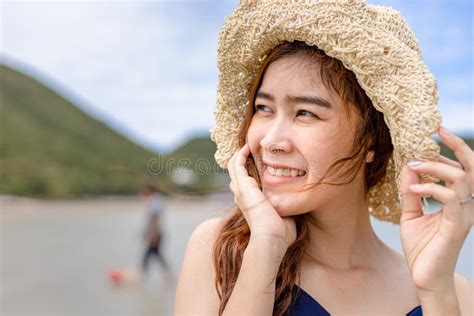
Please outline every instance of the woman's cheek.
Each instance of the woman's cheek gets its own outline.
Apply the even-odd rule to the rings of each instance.
[[[255,136],[255,130],[253,122],[252,121],[248,129],[246,138],[248,143],[249,143],[250,147],[251,150],[253,146],[251,145],[256,141],[254,141],[256,137]]]
[[[250,151],[254,157],[259,155],[260,149],[260,143],[261,139],[265,136],[264,132],[265,131],[257,126],[252,126],[252,123],[247,133],[247,141],[249,145]]]

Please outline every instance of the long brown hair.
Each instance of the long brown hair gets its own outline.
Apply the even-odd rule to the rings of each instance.
[[[339,170],[335,166],[350,164],[348,168],[344,168],[344,173],[351,176],[345,182],[324,184],[339,185],[351,183],[364,163],[368,151],[374,151],[373,161],[365,164],[364,177],[364,187],[366,192],[384,176],[387,164],[393,150],[389,130],[384,121],[383,114],[377,111],[363,89],[359,85],[353,72],[344,67],[342,62],[325,54],[322,50],[299,41],[281,43],[269,53],[261,67],[257,70],[257,74],[249,94],[249,102],[244,123],[239,135],[239,145],[243,146],[246,141],[246,136],[254,111],[254,104],[255,96],[261,84],[265,70],[269,64],[284,57],[293,56],[301,57],[301,62],[307,62],[320,65],[319,75],[324,85],[339,95],[348,110],[351,105],[357,112],[359,117],[351,155],[338,160],[331,164],[321,180]],[[244,252],[249,242],[250,232],[249,226],[239,208],[235,206],[226,220],[214,245],[213,260],[216,276],[216,287],[220,300],[219,316],[222,314],[237,280]],[[297,233],[297,238],[289,247],[280,265],[276,278],[276,288],[273,315],[285,315],[293,302],[293,291],[295,282],[300,273],[301,262],[310,240],[307,213],[294,216]],[[248,165],[249,176],[254,177],[261,186],[256,166],[253,162],[249,160]],[[313,185],[323,184],[324,182],[319,181]]]

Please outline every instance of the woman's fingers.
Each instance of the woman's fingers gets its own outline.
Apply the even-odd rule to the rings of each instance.
[[[229,161],[228,166],[229,175],[231,179],[230,187],[233,193],[237,195],[241,194],[241,190],[247,189],[253,187],[258,187],[258,185],[254,178],[250,177],[247,169],[246,164],[250,151],[248,144],[245,144],[242,148],[236,151]]]
[[[448,158],[444,156],[440,155],[438,158],[438,161],[452,166],[459,169],[462,169],[462,167],[460,163],[454,160]]]
[[[248,176],[248,172],[246,168],[246,162],[250,153],[250,150],[248,144],[245,144],[238,152],[238,153],[235,159],[236,172],[236,176]]]
[[[414,219],[424,215],[423,213],[420,201],[420,196],[414,192],[410,189],[410,185],[419,184],[419,178],[417,174],[407,166],[403,166],[401,173],[401,182],[400,184],[403,201],[402,205],[403,205],[401,218],[400,223]]]
[[[461,213],[461,209],[459,206],[459,199],[455,191],[449,188],[433,183],[427,183],[423,184],[416,184],[410,185],[410,189],[415,193],[422,195],[430,195],[444,205],[443,211],[447,219],[453,222],[460,222],[462,219]]]
[[[257,180],[250,176],[247,167],[247,160],[250,154],[250,149],[247,143],[243,147],[236,151],[229,161],[228,166],[229,175],[231,179],[229,186],[234,195],[234,202],[241,212],[245,219],[250,229],[253,238],[262,238],[275,240],[279,245],[283,239],[286,244],[282,244],[282,248],[286,253],[286,249],[296,238],[296,226],[294,220],[289,218],[287,220],[283,220],[274,207],[267,198],[259,187]]]
[[[427,161],[423,162],[417,161],[412,161],[407,164],[408,168],[418,174],[424,174],[433,176],[444,181],[446,186],[433,183],[420,184],[413,181],[407,181],[409,191],[418,195],[430,195],[444,205],[443,212],[448,220],[455,222],[462,222],[462,218],[467,214],[462,212],[466,205],[461,206],[460,200],[471,194],[473,190],[474,156],[473,152],[462,139],[442,127],[438,130],[442,140],[454,153],[459,162],[455,161],[443,156],[439,156],[438,161]],[[405,190],[404,194],[413,205],[413,217],[416,217],[418,209],[414,197],[407,192],[405,184]]]
[[[414,161],[408,163],[408,166],[414,171],[420,174],[429,174],[445,181],[447,187],[454,190],[459,200],[472,193],[474,166],[474,156],[473,152],[467,144],[459,137],[450,132],[445,127],[440,127],[439,134],[443,142],[453,151],[459,162],[455,161],[443,156],[439,157],[438,162],[434,161],[428,161],[424,162]]]
[[[229,187],[232,192],[235,193],[235,186],[233,180],[231,180],[229,184]]]
[[[432,195],[435,199],[444,204],[452,203],[456,203],[458,200],[456,193],[452,190],[441,185],[433,183],[426,183],[422,184],[416,184],[410,185],[410,189],[418,194],[427,194]]]
[[[471,193],[470,185],[467,180],[467,176],[466,172],[461,169],[454,167],[454,166],[439,162],[428,161],[424,162],[416,161],[412,161],[407,164],[412,170],[418,173],[428,174],[436,177],[443,180],[450,185],[448,186],[459,194],[459,199]]]
[[[459,137],[455,135],[445,128],[441,126],[439,130],[439,134],[442,140],[454,153],[459,162],[463,168],[467,172],[472,172],[474,169],[474,154],[471,148]]]
[[[227,169],[229,174],[230,180],[231,178],[231,184],[234,180],[235,182],[235,174],[234,169],[235,171],[234,165],[234,161],[237,154],[237,152],[232,155],[232,156],[229,160],[227,165]]]

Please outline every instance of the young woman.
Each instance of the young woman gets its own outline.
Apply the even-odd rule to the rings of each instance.
[[[366,4],[362,1],[303,1],[242,1],[221,31],[218,55],[220,72],[216,118],[217,124],[210,137],[218,144],[217,161],[228,169],[236,207],[227,218],[208,220],[197,227],[189,241],[178,285],[175,306],[175,315],[375,315],[472,315],[474,291],[468,281],[453,272],[460,250],[474,222],[473,183],[474,153],[462,140],[439,125],[436,83],[423,62],[416,40],[396,10]],[[370,215],[399,224],[404,255],[393,251],[375,235],[369,219]],[[439,150],[430,136],[436,131],[447,146],[453,150],[459,162],[438,155]],[[437,213],[424,213],[419,199],[429,194],[443,205]],[[445,180],[446,186],[433,183],[437,179]]]

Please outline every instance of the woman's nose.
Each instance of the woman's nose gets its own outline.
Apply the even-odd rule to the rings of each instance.
[[[290,137],[290,128],[287,126],[285,126],[285,123],[281,121],[275,120],[272,124],[268,131],[265,135],[260,141],[260,145],[264,151],[268,154],[274,154],[286,152],[291,152],[292,148],[292,143]]]

